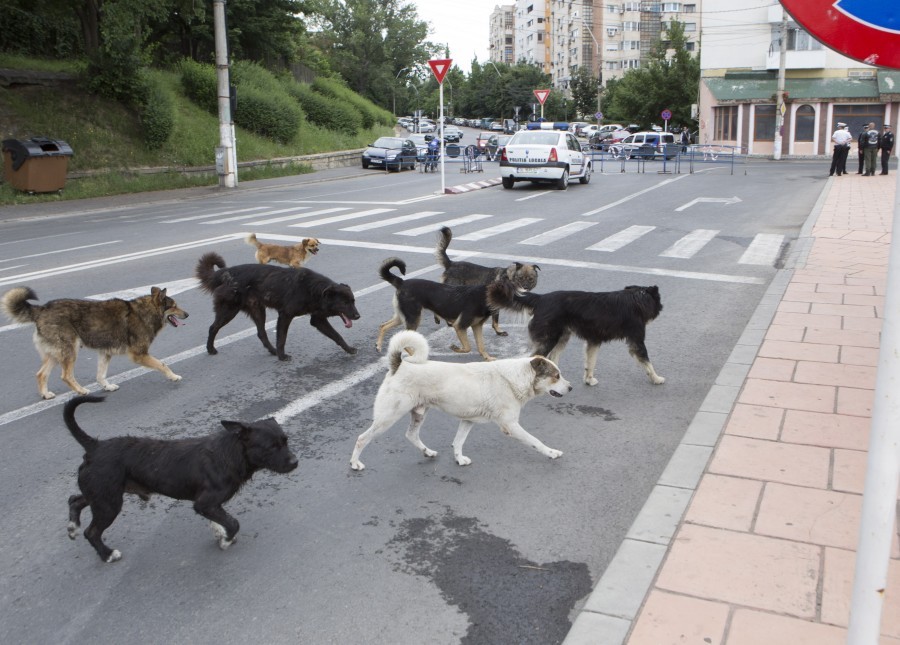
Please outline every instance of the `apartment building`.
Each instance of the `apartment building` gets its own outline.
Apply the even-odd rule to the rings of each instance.
[[[514,7],[515,35],[515,62],[534,65],[542,69],[545,73],[549,72],[549,50],[546,45],[547,37],[546,12],[546,6],[549,0],[517,0]]]
[[[507,5],[496,5],[489,19],[489,58],[495,63],[515,64],[517,59],[515,53],[515,5],[509,4]]]
[[[745,0],[703,0],[705,15],[702,28],[701,77],[699,97],[699,142],[741,147],[748,154],[773,155],[777,118],[781,113],[783,122],[781,131],[783,156],[831,155],[831,135],[839,122],[847,123],[854,138],[866,123],[873,121],[879,127],[888,122],[896,129],[900,123],[900,72],[873,67],[847,58],[824,46],[785,15],[780,4],[749,7]],[[785,77],[785,100],[783,106],[776,105],[782,36],[786,40]]]
[[[611,79],[621,77],[627,70],[639,68],[649,55],[652,48],[659,40],[665,42],[668,25],[675,20],[684,23],[688,51],[699,51],[701,0],[687,3],[669,2],[586,0],[547,0],[547,22],[550,26],[549,45],[550,72],[554,87],[565,90],[579,68],[586,67],[604,84]]]

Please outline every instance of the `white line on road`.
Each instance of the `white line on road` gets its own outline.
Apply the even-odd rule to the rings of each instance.
[[[738,261],[739,264],[763,265],[772,265],[780,252],[784,237],[783,235],[775,234],[758,234]]]
[[[586,229],[596,225],[598,222],[592,222],[576,221],[522,241],[518,244],[541,246],[558,241]]]
[[[263,206],[257,206],[259,207],[254,207],[225,211],[217,212],[199,215],[182,217],[177,219],[165,220],[160,223],[178,223],[188,221],[192,221],[241,213],[246,213],[252,211],[266,210],[269,207]]]
[[[303,222],[289,225],[291,227],[295,228],[323,226],[329,224],[376,215],[392,212],[397,209],[387,208],[373,209],[335,216],[307,222]]]
[[[302,214],[296,215],[298,214],[251,222],[245,224],[248,226],[259,226],[307,218],[322,215],[350,210],[349,208],[343,207],[339,207],[335,208],[323,209]]]
[[[491,215],[479,214],[475,214],[467,216],[453,219],[442,222],[430,224],[425,226],[394,233],[395,235],[412,236],[418,236],[434,232],[445,226],[451,226],[464,224],[492,217]]]
[[[683,259],[687,259],[692,257],[698,252],[721,231],[715,230],[697,229],[689,233],[677,241],[669,248],[660,254],[661,257],[667,257]]]
[[[122,240],[113,240],[105,242],[62,249],[41,253],[15,257],[0,260],[0,263],[5,262],[20,260],[50,255],[57,255],[66,252],[91,248],[107,245],[120,243]]]
[[[657,184],[627,196],[621,199],[594,210],[582,214],[581,217],[591,216],[627,202],[653,190],[660,188],[679,180],[687,177],[691,175],[680,175],[678,176],[664,180]]]
[[[349,227],[341,228],[340,231],[359,232],[379,228],[421,219],[444,214],[442,211],[424,211],[416,213],[387,219]]]
[[[608,237],[593,245],[585,248],[588,250],[608,252],[614,252],[645,235],[656,228],[652,226],[645,226],[633,225],[615,234]]]
[[[456,240],[477,241],[503,233],[527,226],[542,221],[540,218],[522,218],[515,220],[509,221],[502,224],[472,232],[455,238]]]

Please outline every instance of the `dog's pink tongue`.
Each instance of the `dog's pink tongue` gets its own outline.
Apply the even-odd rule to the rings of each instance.
[[[342,314],[341,313],[341,317],[343,321],[346,328],[351,328],[352,326],[352,322],[346,315]]]
[[[168,318],[169,322],[175,327],[181,326],[182,323],[181,323],[175,315],[169,315]]]

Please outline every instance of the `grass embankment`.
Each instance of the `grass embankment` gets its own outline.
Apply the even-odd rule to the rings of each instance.
[[[0,138],[27,139],[38,136],[65,141],[74,152],[67,165],[70,172],[93,171],[90,176],[68,180],[62,194],[29,195],[15,190],[7,183],[0,184],[0,205],[71,199],[218,184],[216,175],[181,174],[177,169],[215,165],[214,153],[219,141],[218,117],[201,109],[185,96],[178,76],[175,72],[154,71],[158,79],[176,105],[175,129],[167,141],[159,150],[148,150],[140,135],[140,124],[136,115],[121,105],[87,93],[74,81],[51,86],[31,85],[0,89]],[[379,136],[391,133],[391,127],[377,126],[354,135],[327,130],[303,121],[299,134],[291,144],[280,144],[237,127],[236,131],[238,162],[262,160],[360,148]],[[59,61],[37,61],[0,54],[0,68],[78,73],[78,63]],[[240,181],[292,175],[313,171],[307,166],[293,164],[286,167],[271,165],[239,170]],[[141,174],[139,168],[173,168],[169,173]]]

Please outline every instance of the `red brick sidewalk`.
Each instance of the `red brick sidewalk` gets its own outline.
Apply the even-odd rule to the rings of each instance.
[[[860,515],[897,178],[850,175],[832,180],[811,234],[814,239],[806,261],[793,274],[712,457],[628,638],[629,645],[662,645],[670,643],[704,643],[712,645],[843,645],[846,637]],[[882,621],[882,643],[900,643],[900,550],[895,536]]]

